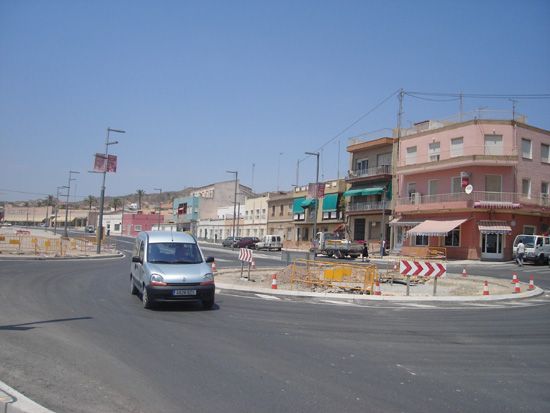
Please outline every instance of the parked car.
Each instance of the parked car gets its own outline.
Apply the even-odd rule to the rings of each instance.
[[[92,225],[88,225],[87,227],[86,225],[85,231],[88,233],[94,233],[95,231],[95,227]]]
[[[517,235],[513,243],[513,259],[516,260],[517,254],[517,246],[520,241],[524,243],[525,249],[524,261],[530,261],[536,264],[541,264],[550,263],[549,257],[550,257],[550,236],[539,235],[521,234]]]
[[[222,242],[222,246],[225,247],[234,247],[236,243],[240,240],[240,237],[226,237]]]
[[[244,237],[237,241],[235,247],[240,248],[244,248],[255,249],[256,247],[256,243],[260,242],[259,238],[255,237]]]
[[[215,290],[214,277],[210,263],[214,261],[213,257],[205,258],[196,240],[192,235],[180,232],[160,231],[149,231],[139,233],[136,240],[132,256],[130,279],[130,292],[134,295],[141,293],[143,308],[152,308],[156,303],[167,302],[194,301],[201,302],[205,309],[210,309],[214,306]]]
[[[256,244],[256,247],[258,250],[265,249],[269,251],[272,250],[276,250],[281,251],[282,247],[282,241],[280,236],[278,235],[264,235],[263,239]]]

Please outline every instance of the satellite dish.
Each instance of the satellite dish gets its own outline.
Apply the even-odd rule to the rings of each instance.
[[[473,186],[470,184],[465,187],[465,193],[467,194],[471,194],[473,190]]]

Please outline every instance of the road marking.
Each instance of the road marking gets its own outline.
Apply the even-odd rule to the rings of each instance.
[[[358,305],[356,304],[344,301],[330,300],[319,300],[325,303],[335,304],[340,305],[350,306],[354,306],[358,307]]]
[[[399,364],[396,364],[396,366],[405,370],[410,374],[414,376],[416,376],[416,373],[414,372],[410,369],[406,367]]]
[[[278,297],[272,296],[273,295],[259,294],[254,294],[258,297],[269,300],[282,300]]]
[[[407,303],[400,303],[398,304],[404,308],[412,307],[415,308],[438,308],[438,306],[426,304]]]

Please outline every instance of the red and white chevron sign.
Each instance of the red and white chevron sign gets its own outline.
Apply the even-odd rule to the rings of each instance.
[[[438,262],[434,263],[427,261],[418,261],[400,260],[400,274],[407,276],[430,276],[441,277],[446,275],[446,264],[440,263]]]
[[[239,259],[241,261],[247,262],[251,263],[253,260],[253,255],[251,250],[246,248],[240,248]]]

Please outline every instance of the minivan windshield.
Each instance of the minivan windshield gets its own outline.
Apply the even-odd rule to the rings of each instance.
[[[521,240],[523,242],[526,248],[530,248],[534,247],[534,244],[535,236],[531,235],[525,235],[521,236],[518,236],[515,241],[513,246],[517,246]]]
[[[147,262],[152,263],[181,264],[197,264],[203,261],[202,256],[198,247],[195,243],[187,243],[165,242],[163,243],[151,243],[148,245],[147,258]]]

